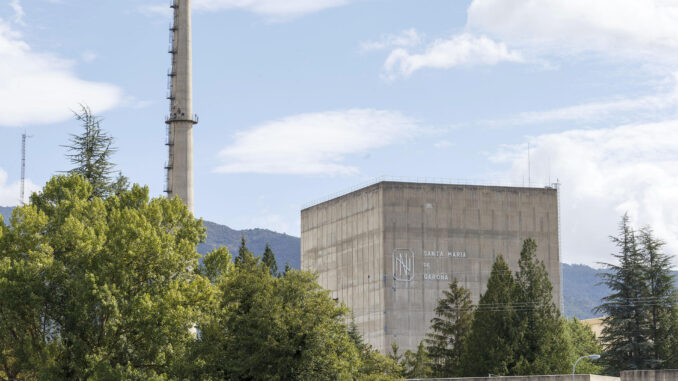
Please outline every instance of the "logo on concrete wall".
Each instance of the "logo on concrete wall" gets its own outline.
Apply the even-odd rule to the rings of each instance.
[[[393,251],[392,256],[393,274],[394,280],[403,281],[410,281],[413,279],[414,259],[414,253],[409,249],[405,249],[397,248]]]

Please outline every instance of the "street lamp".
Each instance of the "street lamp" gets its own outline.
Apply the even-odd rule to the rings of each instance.
[[[572,381],[575,381],[575,371],[577,364],[581,359],[588,358],[594,360],[596,360],[600,358],[601,356],[597,354],[592,354],[594,355],[588,355],[579,357],[575,362],[573,367],[572,376]]]

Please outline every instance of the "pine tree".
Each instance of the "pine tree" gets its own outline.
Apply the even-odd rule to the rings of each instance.
[[[432,363],[432,375],[436,377],[453,377],[461,375],[461,363],[467,339],[470,334],[473,315],[473,308],[469,289],[461,287],[455,278],[449,285],[449,290],[443,290],[444,297],[440,299],[435,310],[436,316],[431,321],[431,332],[427,334],[425,341],[427,351]]]
[[[564,324],[552,297],[552,287],[547,270],[543,262],[537,259],[537,244],[533,239],[529,238],[524,241],[519,260],[519,270],[516,274],[516,298],[514,306],[518,318],[521,340],[516,354],[518,361],[517,368],[510,373],[523,375],[536,374],[556,374],[568,371],[567,355],[568,349]]]
[[[512,272],[501,255],[495,261],[487,285],[487,290],[481,297],[473,318],[471,334],[468,341],[468,347],[463,356],[464,376],[484,376],[488,374],[501,375],[507,375],[516,366],[516,348],[521,339],[518,317],[514,309],[516,287]]]
[[[254,256],[252,252],[250,252],[246,246],[246,240],[243,234],[241,237],[241,244],[239,248],[238,254],[235,259],[235,265],[240,266],[245,263],[249,263],[256,262],[256,258]]]
[[[647,303],[650,293],[647,285],[643,254],[638,248],[635,233],[630,224],[628,215],[624,215],[619,226],[619,235],[609,238],[617,245],[619,252],[612,255],[618,260],[619,264],[604,264],[609,271],[602,273],[603,283],[613,292],[602,299],[602,304],[596,308],[596,311],[605,315],[602,339],[607,345],[601,359],[606,366],[606,372],[613,374],[618,374],[620,370],[648,369],[652,366],[651,345],[649,336],[650,328],[647,310]]]
[[[675,322],[678,317],[675,309],[678,297],[674,281],[674,277],[671,273],[671,257],[661,251],[665,243],[654,237],[651,229],[647,227],[640,230],[638,237],[645,265],[645,277],[649,293],[646,306],[650,325],[649,338],[651,345],[650,354],[653,368],[665,368],[669,365],[673,365],[671,360],[677,348],[673,348],[672,343],[678,335]]]
[[[275,277],[279,277],[278,269],[274,254],[270,247],[269,243],[267,243],[262,257],[263,264],[267,266],[271,275]]]
[[[75,119],[82,123],[84,130],[81,135],[71,134],[70,145],[65,146],[71,153],[66,155],[75,167],[68,172],[83,176],[93,186],[92,197],[104,197],[112,193],[119,193],[127,189],[129,185],[127,179],[120,174],[115,181],[110,180],[115,166],[111,161],[111,155],[117,151],[112,145],[114,139],[101,129],[100,123],[102,119],[94,114],[88,106],[81,105],[81,113],[75,113]]]

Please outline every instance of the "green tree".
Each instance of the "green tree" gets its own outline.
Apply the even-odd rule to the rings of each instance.
[[[200,334],[195,364],[199,364],[196,374],[205,379],[258,380],[350,380],[357,374],[360,364],[358,350],[349,337],[347,327],[343,323],[347,312],[346,308],[334,302],[309,273],[291,270],[282,278],[274,278],[258,258],[250,260],[241,260],[228,275],[218,281],[219,297],[216,313],[200,325]]]
[[[567,372],[569,364],[566,360],[568,351],[567,341],[565,337],[565,328],[559,312],[552,298],[552,286],[544,263],[537,258],[537,244],[533,239],[529,238],[524,241],[519,260],[519,271],[515,274],[516,284],[516,296],[513,306],[519,323],[520,339],[516,354],[518,362],[515,369],[509,371],[513,374],[519,375],[542,374],[557,374]]]
[[[400,362],[402,358],[402,354],[400,354],[400,348],[397,342],[393,341],[391,345],[391,352],[389,355],[390,358],[398,363],[400,363]]]
[[[128,179],[119,173],[115,180],[111,179],[115,166],[111,161],[111,155],[117,151],[113,146],[114,139],[103,130],[100,125],[102,118],[93,114],[91,109],[85,105],[81,105],[80,113],[74,112],[75,119],[82,123],[84,130],[81,135],[71,134],[70,144],[65,147],[71,152],[67,156],[75,167],[68,172],[80,175],[92,184],[92,197],[103,197],[112,194],[120,193],[129,187]]]
[[[273,251],[272,251],[268,242],[266,245],[262,258],[263,263],[267,266],[271,275],[276,277],[279,276],[278,272],[278,268]]]
[[[241,243],[238,252],[238,254],[235,259],[235,265],[240,266],[246,264],[250,265],[257,262],[257,260],[252,252],[247,248],[246,244],[246,240],[243,234],[241,237]]]
[[[583,323],[576,318],[570,320],[564,320],[565,332],[569,349],[567,358],[568,372],[569,374],[569,365],[574,363],[579,357],[594,354],[601,354],[602,348],[590,326]],[[603,370],[602,366],[596,361],[591,361],[584,358],[577,366],[576,370],[578,374],[601,374]]]
[[[43,324],[48,297],[44,282],[46,278],[45,274],[53,265],[52,249],[42,232],[47,229],[47,218],[34,207],[28,205],[15,208],[7,226],[3,223],[0,215],[0,379],[15,380],[36,379],[45,364],[54,365],[52,330]]]
[[[516,285],[511,271],[502,256],[498,256],[493,265],[485,293],[481,295],[479,303],[474,314],[472,325],[472,331],[468,341],[468,346],[463,356],[464,376],[484,376],[488,374],[501,375],[509,375],[519,359],[516,357],[517,347],[521,341],[521,325],[514,307],[516,296]]]
[[[642,252],[637,246],[635,231],[631,228],[628,215],[624,215],[619,226],[619,234],[610,238],[618,248],[618,252],[612,255],[618,260],[619,264],[604,264],[608,271],[602,273],[603,283],[611,290],[611,294],[603,298],[601,305],[597,307],[596,311],[605,315],[602,341],[607,344],[600,360],[606,365],[607,372],[611,374],[618,374],[620,370],[650,369],[652,365],[651,344],[649,339],[650,327],[647,310],[650,293],[646,279],[646,271]]]
[[[406,378],[426,378],[430,376],[432,372],[431,363],[430,359],[423,341],[418,345],[416,353],[408,349],[404,354],[402,359],[403,375]]]
[[[80,175],[54,176],[39,193],[33,194],[29,205],[17,208],[10,225],[4,227],[0,245],[0,324],[13,329],[0,329],[0,340],[3,345],[2,362],[7,365],[6,374],[33,376],[48,379],[154,379],[173,376],[179,369],[195,336],[188,330],[199,320],[212,293],[208,280],[192,271],[199,266],[196,245],[205,237],[201,221],[193,218],[181,200],[149,199],[147,188],[138,186],[103,199],[93,194],[94,187]]]
[[[653,368],[664,368],[675,366],[676,351],[678,351],[678,347],[674,346],[678,333],[676,329],[676,322],[678,318],[675,308],[678,304],[678,297],[671,268],[671,257],[663,253],[662,249],[665,243],[654,237],[651,229],[647,227],[640,230],[638,235],[639,243],[639,249],[644,259],[645,275],[648,289],[647,310],[649,322],[649,330],[648,337],[651,344],[650,351],[651,364]]]
[[[452,377],[461,376],[462,358],[471,329],[473,314],[473,307],[469,290],[463,287],[454,279],[449,285],[449,290],[443,290],[443,297],[438,300],[438,304],[435,310],[436,315],[431,321],[430,332],[424,340],[428,354],[432,364],[432,375],[436,377]]]
[[[347,332],[350,340],[357,349],[360,360],[360,365],[358,369],[357,380],[366,381],[379,381],[396,380],[401,379],[402,368],[398,359],[391,356],[384,356],[378,351],[373,349],[372,346],[366,343],[356,324],[352,312],[350,322],[347,328]],[[397,355],[397,343],[394,343],[395,352]]]

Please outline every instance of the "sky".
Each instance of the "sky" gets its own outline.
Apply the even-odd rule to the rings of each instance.
[[[452,182],[540,186],[560,182],[562,262],[592,264],[612,261],[609,235],[615,234],[621,216],[628,212],[635,227],[650,225],[670,253],[678,253],[678,40],[678,1],[658,0],[193,0],[193,107],[201,122],[194,128],[195,215],[237,229],[260,227],[300,236],[300,208],[314,201],[387,175],[411,179],[437,178]],[[168,0],[0,0],[0,205],[11,206],[19,203],[21,133],[27,132],[27,190],[36,191],[54,174],[70,169],[64,146],[80,128],[71,111],[86,103],[102,119],[102,127],[115,138],[117,168],[135,183],[147,184],[155,197],[164,194],[165,129],[170,11]]]

